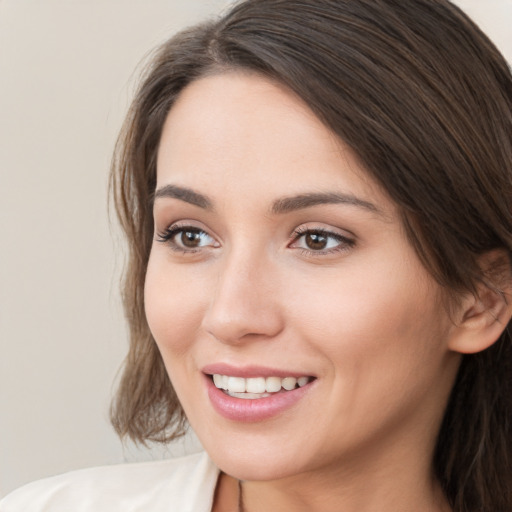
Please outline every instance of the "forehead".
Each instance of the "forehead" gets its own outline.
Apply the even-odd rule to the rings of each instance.
[[[157,159],[157,188],[170,183],[187,186],[193,185],[227,194],[237,185],[241,194],[244,187],[246,192],[264,191],[278,195],[318,191],[338,191],[376,198],[389,210],[394,208],[387,196],[367,174],[352,151],[316,117],[307,104],[283,86],[256,74],[237,72],[229,72],[201,78],[184,89],[173,106],[164,125]]]
[[[240,153],[256,147],[266,147],[266,154],[278,148],[282,154],[294,140],[309,138],[309,147],[300,152],[298,147],[293,147],[298,156],[311,150],[312,146],[321,143],[323,151],[340,153],[340,148],[332,133],[324,127],[303,101],[282,86],[256,74],[239,72],[229,72],[205,77],[193,82],[182,91],[172,108],[164,126],[159,156],[164,156],[167,148],[174,149],[174,140],[186,140],[200,149],[206,146],[220,150],[216,157],[220,157],[223,153],[230,157],[235,156],[234,151],[237,147]],[[289,129],[293,129],[293,137],[283,137],[287,132],[292,135]],[[238,144],[235,148],[231,142],[236,140]]]

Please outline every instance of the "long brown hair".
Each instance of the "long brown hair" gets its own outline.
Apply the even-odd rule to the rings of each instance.
[[[151,201],[156,179],[156,158],[163,122],[180,92],[195,79],[225,69],[248,69],[274,79],[299,95],[325,124],[355,151],[364,167],[398,205],[407,235],[423,264],[452,298],[461,292],[474,292],[483,281],[500,294],[500,283],[480,270],[478,257],[496,248],[508,256],[505,277],[509,283],[512,246],[512,78],[506,62],[486,36],[456,7],[445,0],[245,0],[221,18],[181,32],[162,46],[152,57],[120,135],[113,163],[112,188],[117,212],[129,244],[129,259],[125,273],[123,297],[131,332],[130,349],[112,409],[112,421],[119,434],[140,441],[167,441],[182,433],[187,423],[145,319],[143,304],[144,277],[153,235]],[[454,511],[511,512],[512,508],[512,341],[510,324],[492,347],[480,353],[464,356],[440,431],[433,464],[435,473]]]

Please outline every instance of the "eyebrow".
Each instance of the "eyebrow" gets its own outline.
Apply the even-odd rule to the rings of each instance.
[[[274,214],[280,214],[324,204],[342,204],[359,207],[370,211],[374,213],[378,213],[383,215],[383,212],[372,203],[361,199],[351,194],[333,193],[307,193],[294,196],[286,197],[276,200],[273,204],[271,211]]]
[[[154,195],[153,200],[160,198],[174,198],[191,204],[207,210],[213,210],[213,205],[211,200],[206,196],[191,189],[170,184],[162,187],[156,190]]]
[[[281,198],[274,201],[270,210],[271,214],[283,214],[324,204],[342,204],[359,207],[378,214],[385,216],[383,212],[372,203],[350,194],[328,192],[326,193],[307,193]],[[161,198],[170,198],[177,199],[210,211],[214,210],[213,203],[207,196],[200,193],[189,188],[168,184],[156,190],[154,194],[154,199]]]

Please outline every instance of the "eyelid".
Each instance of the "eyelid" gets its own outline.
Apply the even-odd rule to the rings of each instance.
[[[307,224],[309,225],[302,225],[294,229],[290,236],[291,241],[288,247],[301,250],[303,255],[316,257],[329,255],[347,251],[356,245],[355,235],[349,234],[345,235],[333,228],[329,228],[322,226]],[[325,237],[337,240],[339,243],[334,247],[318,250],[301,247],[295,247],[292,245],[296,243],[307,234],[317,234]]]
[[[342,233],[336,228],[318,224],[308,223],[296,227],[290,235],[287,247],[300,250],[305,256],[323,256],[347,251],[353,247],[356,243],[354,234],[346,234]],[[216,235],[212,234],[209,229],[205,227],[199,222],[191,220],[181,220],[172,223],[161,230],[155,232],[155,241],[167,244],[172,250],[188,254],[206,251],[213,248],[217,248],[221,246]],[[298,243],[304,236],[310,234],[319,235],[328,239],[337,241],[334,247],[328,247],[329,241],[326,248],[299,247]],[[182,243],[177,242],[174,238],[188,231],[194,233],[198,233],[210,239],[211,243],[188,246],[182,238]]]
[[[164,229],[156,232],[156,241],[167,244],[174,251],[185,253],[195,253],[210,248],[216,248],[220,246],[214,235],[210,234],[209,230],[201,226],[196,225],[191,221],[184,220],[186,221],[178,221],[171,224]],[[179,233],[188,232],[201,233],[209,237],[214,243],[206,245],[188,248],[180,245],[173,240]]]

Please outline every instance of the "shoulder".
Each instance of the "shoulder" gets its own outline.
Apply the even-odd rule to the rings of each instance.
[[[199,512],[211,510],[213,495],[219,471],[204,452],[185,457],[160,461],[109,466],[80,470],[30,483],[13,492],[0,501],[0,512],[143,512]]]

